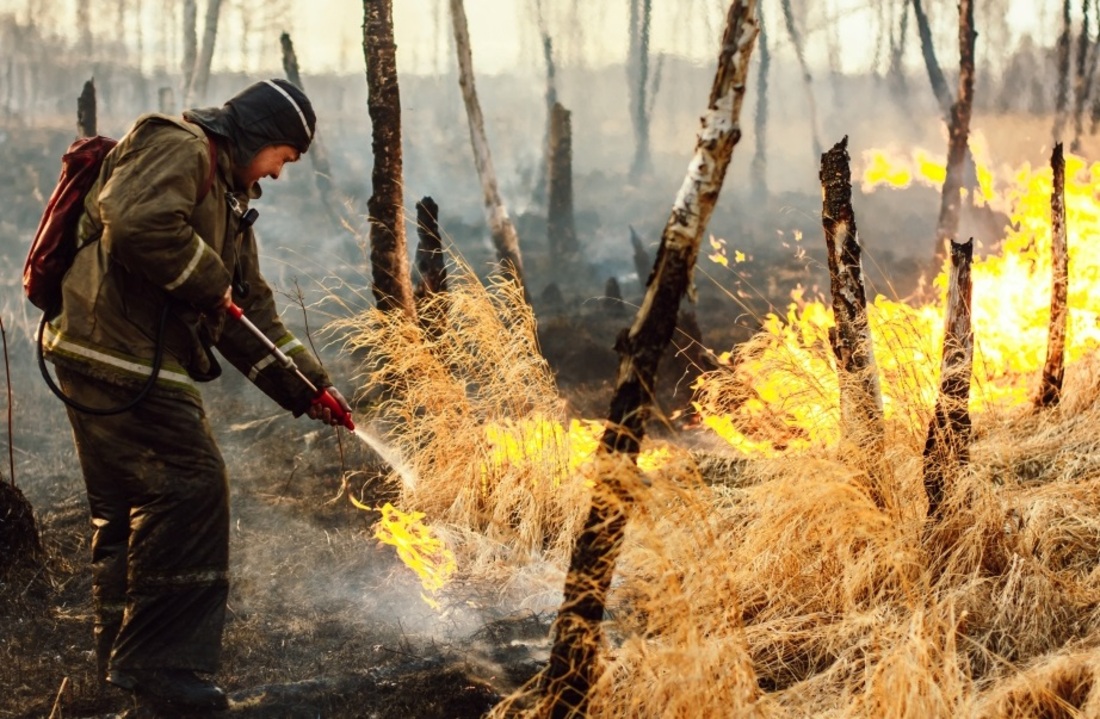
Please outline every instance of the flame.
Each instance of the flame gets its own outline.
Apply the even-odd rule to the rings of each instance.
[[[695,406],[704,424],[741,452],[767,456],[835,443],[839,435],[839,388],[828,333],[833,324],[831,307],[821,300],[807,301],[797,289],[784,317],[768,314],[759,333],[733,355],[722,354],[723,366],[697,381]],[[1009,224],[995,254],[975,258],[972,268],[973,290],[972,309],[975,349],[971,397],[971,412],[1029,402],[1046,354],[1051,290],[1050,168],[1019,167],[999,192],[979,142],[972,146],[977,164],[978,198],[1008,213]],[[921,432],[937,396],[947,278],[945,270],[934,281],[938,298],[916,307],[878,295],[868,308],[868,318],[882,389],[885,418]],[[1100,181],[1100,162],[1087,167],[1083,158],[1066,155],[1065,207],[1070,261],[1066,363],[1073,362],[1100,346],[1100,317],[1089,295],[1100,279],[1100,245],[1089,240],[1100,233],[1100,198],[1094,189]],[[944,172],[925,152],[917,151],[906,157],[877,149],[865,154],[864,191],[881,186],[904,187],[910,182],[942,183]]]
[[[907,154],[887,149],[872,149],[864,152],[862,156],[863,167],[861,188],[864,193],[870,193],[881,187],[896,189],[906,189],[915,182],[923,186],[940,190],[946,178],[946,160],[942,157],[919,148]],[[974,133],[971,137],[970,146],[978,188],[975,200],[977,205],[981,206],[996,201],[997,195],[994,186],[995,175],[990,167],[988,143],[980,133]]]
[[[375,528],[374,536],[383,543],[394,546],[401,561],[416,573],[426,594],[421,594],[422,599],[434,609],[439,609],[439,603],[433,598],[446,584],[457,568],[454,554],[429,526],[423,523],[425,516],[422,512],[404,513],[388,502],[380,508],[372,508],[351,497],[352,503],[358,508],[369,511],[378,511],[382,515]]]
[[[604,429],[604,422],[590,419],[572,419],[567,427],[557,420],[542,416],[535,417],[487,423],[484,429],[489,451],[481,466],[483,488],[487,485],[493,473],[510,467],[519,468],[533,465],[539,467],[540,471],[531,473],[533,477],[544,477],[548,474],[554,487],[577,473],[593,456],[598,449]],[[644,471],[653,471],[667,464],[671,455],[665,447],[643,449],[638,458],[638,467]]]

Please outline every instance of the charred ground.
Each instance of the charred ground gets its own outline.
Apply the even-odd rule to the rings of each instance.
[[[238,379],[226,377],[207,391],[210,414],[229,464],[233,495],[233,581],[223,669],[218,677],[235,701],[234,712],[242,716],[415,717],[479,717],[504,695],[531,678],[545,659],[550,613],[498,606],[496,587],[454,587],[438,611],[425,605],[414,577],[371,534],[376,516],[353,507],[344,496],[348,476],[363,500],[381,501],[391,494],[380,459],[350,438],[275,414],[261,396]],[[126,696],[102,686],[94,675],[88,553],[90,529],[79,471],[64,416],[35,373],[30,338],[35,319],[18,294],[18,265],[70,133],[26,128],[8,132],[0,146],[0,182],[6,206],[0,232],[8,279],[5,296],[13,376],[15,480],[33,507],[42,547],[41,560],[12,568],[0,584],[0,664],[0,717],[103,716],[125,710]],[[539,343],[573,416],[603,417],[617,364],[613,338],[632,319],[643,288],[630,263],[629,225],[636,225],[652,258],[672,195],[663,188],[623,190],[622,179],[597,173],[578,178],[577,236],[592,243],[582,271],[565,276],[546,259],[545,218],[537,209],[517,214],[539,328]],[[701,256],[695,310],[704,347],[725,352],[752,334],[766,312],[784,310],[796,285],[815,295],[827,286],[817,195],[795,192],[755,200],[748,190],[733,186],[708,231],[747,257],[733,272]],[[914,189],[856,197],[856,207],[868,252],[868,278],[877,291],[902,298],[918,289],[938,203],[935,191]],[[690,443],[674,416],[689,407],[696,355],[670,352],[663,362],[655,433]],[[306,172],[270,192],[269,245],[289,244],[302,233],[286,217],[319,214]],[[442,227],[455,246],[475,260],[485,253],[485,226],[443,211]],[[335,239],[323,252],[341,255],[347,269],[362,266],[361,237]],[[331,346],[321,346],[336,376],[354,377],[355,365]],[[299,275],[285,267],[302,247],[292,247],[272,274],[288,293]],[[366,280],[343,276],[336,291],[360,293]],[[606,280],[614,275],[622,288],[623,302],[606,299]],[[975,219],[994,229],[1002,218]],[[302,329],[293,309],[287,319]],[[313,268],[296,268],[308,279]]]

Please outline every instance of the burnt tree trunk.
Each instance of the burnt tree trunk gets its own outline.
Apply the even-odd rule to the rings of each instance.
[[[974,0],[959,0],[959,29],[960,69],[957,100],[951,105],[946,176],[942,189],[941,206],[937,227],[935,255],[937,269],[947,251],[948,243],[956,239],[958,229],[968,149],[969,126],[971,117],[974,87],[974,49],[976,34],[974,30]]]
[[[814,158],[818,158],[823,153],[818,127],[816,105],[813,90],[813,78],[805,54],[803,41],[795,20],[790,0],[782,0],[781,5],[786,27],[791,39],[802,74],[803,84],[807,98],[808,112],[808,118],[811,128]]]
[[[950,251],[950,267],[939,394],[928,430],[923,455],[923,479],[928,502],[928,516],[936,520],[941,518],[946,481],[958,468],[967,462],[971,425],[968,407],[973,358],[973,333],[971,323],[971,296],[972,292],[971,269],[973,242],[969,240],[964,243],[951,242]]]
[[[546,67],[546,87],[545,98],[546,120],[543,147],[543,155],[540,160],[533,192],[533,198],[536,205],[543,206],[547,200],[548,165],[550,161],[551,147],[550,135],[554,108],[558,103],[558,95],[556,81],[556,67],[553,55],[553,42],[546,26],[542,10],[542,1],[538,0],[536,8],[544,62]]]
[[[318,190],[323,204],[331,222],[338,228],[349,224],[341,209],[342,203],[334,183],[330,164],[327,153],[316,130],[308,152],[311,160]],[[290,35],[284,31],[280,37],[283,68],[288,80],[304,91],[304,85],[301,79],[298,61]]]
[[[754,120],[754,136],[755,142],[754,153],[751,164],[751,176],[753,180],[753,193],[758,200],[765,200],[768,194],[767,164],[768,75],[770,64],[770,53],[768,45],[769,38],[766,29],[763,10],[761,6],[758,10],[758,19],[760,31],[757,42],[759,50],[759,64],[757,74],[756,106]]]
[[[735,0],[730,4],[716,73],[693,158],[663,232],[658,254],[642,305],[632,326],[621,333],[615,346],[621,358],[607,425],[595,458],[598,480],[592,491],[590,511],[575,543],[565,584],[563,601],[553,628],[553,641],[549,661],[541,677],[542,714],[556,719],[586,716],[590,691],[599,674],[598,659],[602,636],[600,623],[638,479],[636,461],[652,404],[658,362],[674,332],[678,308],[688,289],[702,237],[717,200],[735,146],[741,135],[739,121],[753,45],[758,31],[755,0]]]
[[[528,298],[518,236],[499,192],[497,180],[485,131],[483,114],[477,97],[468,28],[463,0],[449,0],[459,71],[459,81],[467,113],[475,164],[482,187],[489,228],[503,273],[516,281],[524,289],[524,296]]]
[[[625,314],[625,308],[621,288],[616,277],[611,275],[605,282],[604,294],[602,298],[601,305],[605,313],[611,316],[621,316]]]
[[[633,262],[643,292],[646,288],[653,268],[652,262],[640,238],[633,227],[629,226],[633,255]]]
[[[1068,103],[1070,80],[1072,24],[1071,13],[1071,0],[1063,0],[1062,7],[1062,13],[1063,29],[1059,36],[1056,48],[1057,70],[1057,79],[1055,103],[1055,113],[1053,131],[1053,143],[1062,143]]]
[[[550,256],[555,268],[559,270],[566,269],[577,262],[579,250],[575,228],[573,192],[571,113],[557,102],[552,110],[549,152],[549,196],[547,229]]]
[[[944,117],[949,119],[952,115],[954,102],[946,80],[936,57],[930,24],[922,4],[922,0],[911,0],[921,44],[922,55],[931,86]],[[961,3],[970,0],[960,0],[960,18],[962,14]]]
[[[1082,26],[1078,41],[1074,82],[1074,137],[1070,146],[1071,152],[1079,152],[1081,148],[1081,140],[1084,130],[1083,123],[1084,109],[1086,104],[1091,77],[1090,52],[1091,43],[1090,36],[1090,18],[1089,9],[1091,0],[1082,0],[1081,4],[1082,16]]]
[[[440,338],[446,330],[446,319],[449,308],[446,297],[447,281],[445,258],[438,221],[438,207],[433,198],[426,196],[416,203],[418,243],[416,254],[416,263],[419,279],[415,292],[418,316],[421,327],[430,338]]]
[[[368,201],[368,211],[370,226],[370,259],[372,267],[373,292],[379,309],[402,312],[410,319],[416,318],[407,256],[403,201],[403,195],[400,99],[392,18],[392,0],[364,0],[363,48],[365,56],[369,113],[372,125],[372,147],[374,162],[372,173],[372,194]]]
[[[1049,333],[1046,358],[1039,390],[1034,403],[1036,407],[1047,407],[1059,404],[1064,376],[1064,355],[1068,316],[1068,257],[1064,186],[1065,166],[1063,147],[1060,142],[1054,148],[1051,159],[1053,182],[1051,198],[1052,278]]]
[[[438,221],[438,205],[430,196],[426,196],[416,203],[418,243],[416,255],[416,265],[420,277],[415,294],[418,299],[446,292],[446,269],[441,237]]]
[[[210,74],[215,44],[217,36],[218,24],[222,0],[208,0],[206,11],[201,48],[196,59],[190,77],[185,105],[189,107],[195,104],[201,104],[205,102]]]
[[[97,125],[97,105],[94,78],[85,82],[77,103],[77,137],[93,137],[98,134]]]
[[[829,336],[837,362],[840,396],[841,428],[844,441],[863,452],[871,469],[871,495],[878,507],[886,507],[883,472],[878,462],[883,453],[885,432],[881,391],[868,320],[866,295],[863,278],[862,255],[851,197],[850,161],[846,137],[822,156],[820,175],[823,192],[822,219],[827,248],[832,301],[835,325]]]
[[[908,91],[903,62],[908,34],[909,11],[910,7],[908,0],[903,0],[901,7],[901,15],[896,35],[891,29],[890,42],[890,60],[888,72],[889,86],[896,100],[903,102],[908,102]]]

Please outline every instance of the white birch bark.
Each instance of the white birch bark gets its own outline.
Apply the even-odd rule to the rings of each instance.
[[[486,215],[493,243],[505,274],[510,274],[526,290],[518,236],[499,192],[497,179],[484,126],[484,118],[477,98],[468,26],[463,0],[450,0],[450,6],[459,72],[459,81],[467,113],[475,164],[483,191]]]

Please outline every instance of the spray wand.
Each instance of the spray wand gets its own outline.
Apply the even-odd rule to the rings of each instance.
[[[354,432],[355,426],[350,413],[342,407],[332,395],[324,388],[318,388],[302,373],[291,358],[283,352],[253,323],[245,316],[242,309],[234,303],[230,303],[227,309],[229,315],[242,323],[264,346],[271,355],[279,362],[282,367],[295,373],[300,380],[308,387],[313,394],[313,402],[329,409],[333,417],[337,417],[341,425]]]

